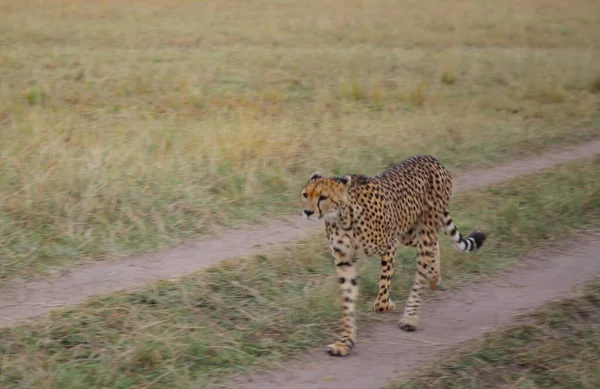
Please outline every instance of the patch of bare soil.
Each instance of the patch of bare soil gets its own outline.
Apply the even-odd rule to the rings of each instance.
[[[391,379],[401,377],[425,362],[433,362],[443,353],[449,355],[448,351],[466,341],[477,338],[496,327],[517,323],[521,314],[554,299],[561,298],[574,286],[600,277],[600,229],[563,243],[561,247],[547,248],[529,256],[518,265],[487,280],[445,293],[442,298],[426,303],[421,315],[421,329],[413,333],[404,332],[396,326],[401,313],[388,314],[386,318],[367,330],[367,335],[359,335],[357,345],[352,354],[344,358],[329,357],[324,351],[324,347],[285,364],[285,369],[268,373],[261,373],[239,378],[228,386],[243,389],[301,389],[326,389],[330,388],[361,389],[378,389],[386,385]]]
[[[157,279],[174,278],[217,263],[223,260],[249,254],[265,248],[261,246],[277,245],[295,241],[322,227],[322,223],[313,223],[303,220],[299,217],[286,221],[274,221],[246,229],[236,229],[214,236],[205,237],[181,246],[167,250],[116,261],[106,261],[75,267],[56,277],[50,277],[18,285],[7,286],[0,291],[0,326],[12,325],[20,320],[37,317],[56,307],[78,303],[91,296],[129,288]],[[522,175],[531,173],[560,164],[591,156],[600,153],[600,139],[576,147],[572,147],[522,159],[488,169],[471,170],[466,174],[458,175],[454,181],[454,191],[479,188]]]

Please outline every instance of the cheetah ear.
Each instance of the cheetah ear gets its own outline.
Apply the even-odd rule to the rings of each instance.
[[[323,177],[321,173],[318,171],[316,171],[312,173],[309,179],[309,181],[312,181]]]
[[[351,177],[350,175],[346,175],[342,177],[341,176],[340,180],[344,185],[349,186],[351,183]]]

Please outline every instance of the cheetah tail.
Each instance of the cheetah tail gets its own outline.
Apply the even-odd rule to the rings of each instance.
[[[455,226],[449,213],[445,211],[444,216],[444,230],[445,234],[451,238],[455,244],[458,250],[465,252],[470,252],[480,249],[487,237],[485,233],[478,231],[473,232],[465,239],[458,230],[459,229]]]

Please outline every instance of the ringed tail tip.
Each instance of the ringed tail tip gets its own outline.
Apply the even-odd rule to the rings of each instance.
[[[470,234],[468,238],[472,238],[474,241],[476,246],[474,246],[478,249],[482,246],[484,242],[487,238],[487,236],[484,232],[480,231],[475,231]]]

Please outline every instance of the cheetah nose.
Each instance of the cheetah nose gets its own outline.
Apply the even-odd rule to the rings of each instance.
[[[313,213],[314,215],[314,211],[310,210],[304,210],[305,215],[308,217],[312,215]]]

